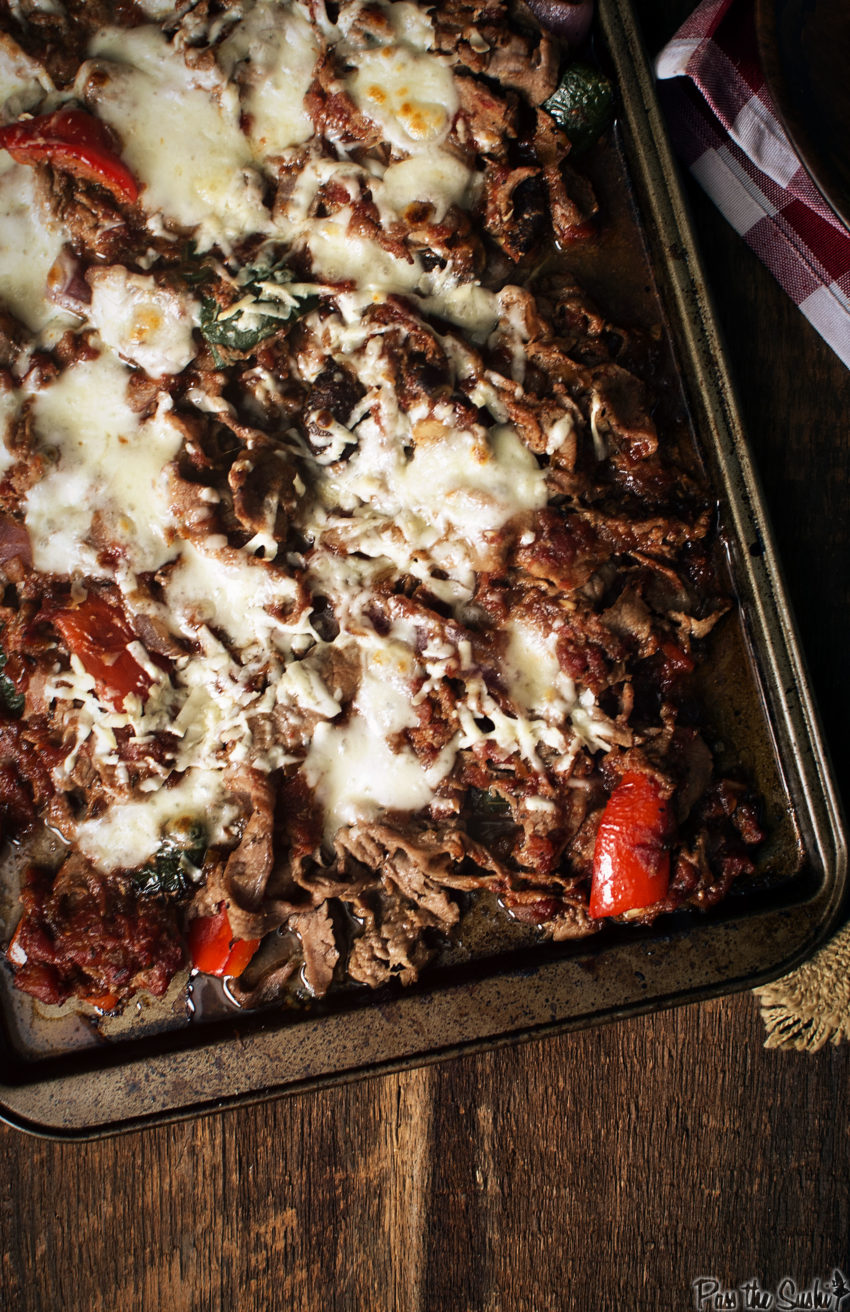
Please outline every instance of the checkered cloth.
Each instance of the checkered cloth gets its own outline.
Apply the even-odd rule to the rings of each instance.
[[[716,205],[755,252],[846,366],[850,367],[850,234],[821,196],[800,163],[776,117],[760,66],[754,24],[754,0],[703,0],[657,58],[656,71],[675,149]]]

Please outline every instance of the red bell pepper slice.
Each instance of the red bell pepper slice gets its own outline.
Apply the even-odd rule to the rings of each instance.
[[[41,614],[49,619],[61,635],[69,651],[77,656],[88,673],[94,678],[99,695],[107,697],[118,710],[123,709],[126,696],[132,693],[144,700],[147,696],[152,682],[151,677],[127,649],[128,644],[138,639],[120,608],[100,594],[90,591],[80,605]]]
[[[66,108],[0,127],[0,147],[5,148],[16,162],[27,164],[48,162],[77,176],[96,182],[110,191],[118,200],[130,203],[136,202],[139,190],[136,180],[114,149],[111,136],[105,124],[82,109]]]
[[[226,908],[223,904],[213,916],[198,917],[191,922],[188,935],[189,950],[193,966],[201,973],[219,977],[238,977],[244,972],[259,946],[260,939],[241,940],[234,938]]]
[[[612,916],[651,906],[665,896],[669,885],[670,869],[669,839],[672,831],[672,815],[669,803],[663,796],[658,783],[649,776],[636,772],[627,772],[612,793],[602,815],[595,843],[589,913],[594,918]]]

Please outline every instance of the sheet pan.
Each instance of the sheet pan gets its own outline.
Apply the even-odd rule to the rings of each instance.
[[[409,990],[341,991],[312,1009],[240,1012],[198,995],[194,1018],[182,998],[169,996],[159,1008],[140,1008],[98,1032],[75,1017],[34,1019],[30,1002],[6,986],[0,993],[0,1117],[22,1129],[54,1137],[87,1138],[443,1058],[454,1054],[559,1032],[753,986],[787,971],[810,955],[838,924],[845,898],[847,854],[843,820],[757,480],[749,455],[702,271],[630,0],[600,0],[599,39],[619,85],[620,105],[614,147],[597,180],[615,213],[609,239],[584,279],[602,300],[615,293],[622,310],[638,318],[661,309],[690,422],[716,496],[739,613],[721,627],[707,664],[703,690],[714,733],[744,765],[765,797],[769,834],[757,875],[710,914],[683,912],[640,930],[611,927],[591,939],[557,945],[536,942],[527,928],[506,935],[485,903],[465,924],[461,944]]]

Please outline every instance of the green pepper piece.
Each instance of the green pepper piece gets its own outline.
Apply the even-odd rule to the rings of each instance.
[[[602,73],[588,64],[577,62],[567,68],[556,91],[542,105],[569,138],[574,154],[581,153],[594,144],[613,120],[614,93],[612,84]]]

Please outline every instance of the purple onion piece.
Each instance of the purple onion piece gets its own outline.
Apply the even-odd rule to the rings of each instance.
[[[594,0],[525,0],[529,7],[542,26],[556,35],[566,40],[572,48],[577,48],[583,43],[587,35],[593,18]]]
[[[86,308],[91,303],[91,290],[83,275],[82,266],[69,247],[65,245],[48,272],[46,287],[47,299],[61,308],[85,318]]]

